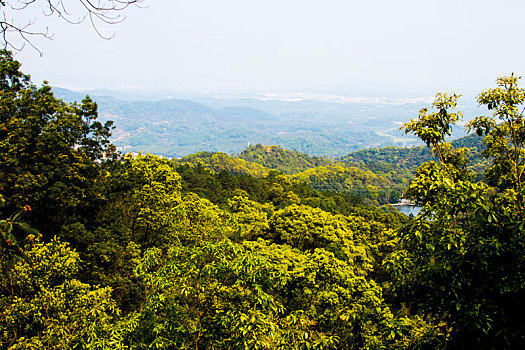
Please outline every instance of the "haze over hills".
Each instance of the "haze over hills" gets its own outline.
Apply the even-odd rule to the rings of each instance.
[[[414,137],[405,135],[399,129],[403,122],[416,117],[420,109],[430,105],[432,98],[362,97],[347,97],[335,95],[296,93],[256,93],[252,95],[236,96],[228,94],[214,96],[207,94],[186,94],[187,99],[165,98],[170,92],[136,95],[110,90],[96,90],[87,92],[99,105],[100,120],[114,120],[116,128],[113,134],[113,142],[124,152],[149,152],[170,157],[180,157],[200,151],[239,153],[250,144],[274,144],[318,156],[341,156],[362,148],[390,146],[411,146],[420,144]],[[87,93],[58,88],[53,88],[57,97],[70,101],[81,101]],[[478,114],[476,105],[466,103],[462,108],[467,120]],[[459,137],[465,135],[459,126],[454,136]],[[136,98],[144,96],[144,100],[126,100],[122,98]]]

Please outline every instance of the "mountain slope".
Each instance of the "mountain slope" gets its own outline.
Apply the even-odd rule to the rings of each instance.
[[[279,145],[313,155],[338,156],[361,148],[394,145],[404,145],[413,143],[414,139],[401,134],[398,129],[400,122],[415,114],[420,106],[412,103],[397,105],[380,102],[353,102],[343,103],[309,100],[295,102],[246,99],[210,102],[213,106],[181,99],[167,99],[159,101],[126,101],[106,96],[92,96],[99,106],[99,116],[102,121],[111,120],[115,122],[113,141],[122,151],[147,152],[173,157],[180,157],[200,151],[234,153],[239,153],[249,144]],[[57,96],[69,101],[81,101],[87,94],[58,88],[52,88]],[[94,91],[93,93],[104,93],[104,91]]]
[[[268,146],[258,144],[254,146],[251,145],[239,154],[239,158],[255,163],[260,164],[267,168],[277,170],[287,174],[294,174],[314,167],[333,164],[332,160],[326,158],[309,156],[308,154],[298,152],[297,150],[291,151],[276,145]]]

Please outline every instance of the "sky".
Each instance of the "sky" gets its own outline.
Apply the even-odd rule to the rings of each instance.
[[[55,16],[43,17],[37,8],[10,13],[21,21],[29,15],[35,26],[48,27],[53,36],[53,41],[35,37],[32,41],[44,55],[27,46],[15,56],[22,63],[23,71],[32,75],[34,83],[40,83],[45,79],[55,86],[80,89],[95,88],[122,88],[200,90],[215,90],[242,89],[343,92],[350,94],[380,94],[395,90],[424,95],[432,91],[482,90],[493,86],[496,77],[511,74],[525,74],[525,48],[523,44],[525,4],[524,0],[396,0],[316,0],[144,0],[145,8],[128,8],[125,21],[115,26],[98,25],[97,29],[106,35],[115,34],[111,40],[105,40],[98,36],[88,21],[74,26]]]

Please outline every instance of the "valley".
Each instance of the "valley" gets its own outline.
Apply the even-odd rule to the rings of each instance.
[[[78,92],[54,87],[55,95],[67,101],[80,101],[88,93],[99,104],[99,116],[102,121],[113,120],[116,126],[112,141],[123,152],[147,152],[178,158],[200,151],[238,153],[251,144],[279,145],[285,148],[317,156],[338,157],[363,148],[393,146],[412,146],[421,144],[416,138],[399,130],[400,126],[427,104],[429,99],[357,98],[337,99],[319,96],[304,96],[292,99],[278,100],[279,96],[261,97],[225,97],[187,96],[199,102],[182,99],[165,99],[163,94],[159,100],[124,100],[108,95],[99,97],[100,93],[120,95],[109,90],[86,92]],[[466,120],[476,116],[476,107],[467,103],[464,107]],[[454,137],[465,136],[463,130],[458,127],[454,132]]]

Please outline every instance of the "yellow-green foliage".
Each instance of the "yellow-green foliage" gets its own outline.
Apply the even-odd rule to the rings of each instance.
[[[334,162],[331,160],[319,157],[312,157],[306,154],[295,151],[290,151],[276,145],[266,146],[260,144],[254,145],[256,146],[251,145],[239,154],[239,158],[243,159],[250,162],[260,164],[269,169],[277,170],[287,174],[293,174],[312,168],[319,166],[329,165]]]
[[[153,242],[165,242],[173,230],[172,211],[181,203],[181,177],[174,169],[173,164],[166,159],[149,154],[143,155],[138,153],[137,157],[128,154],[122,161],[122,167],[118,167],[110,180],[124,187],[124,191],[114,199],[110,204],[116,211],[114,215],[120,215],[123,223],[129,230],[132,239],[149,244]]]
[[[356,167],[348,167],[341,164],[330,166],[322,166],[309,169],[295,175],[290,176],[291,179],[300,181],[310,185],[314,188],[323,191],[348,191],[362,197],[374,200],[378,199],[380,190],[383,192],[387,191],[394,185],[384,176],[377,175],[370,171],[361,169]]]
[[[191,246],[204,244],[206,242],[213,242],[218,241],[230,236],[237,228],[234,224],[231,214],[223,211],[209,201],[201,198],[194,194],[190,193],[184,197],[179,205],[172,211],[172,219],[174,227],[172,234],[175,236],[172,243],[180,243]]]
[[[266,235],[269,229],[268,217],[274,210],[272,204],[261,204],[250,200],[245,196],[236,196],[228,201],[228,206],[240,228],[241,231],[239,235],[239,239],[250,239],[254,237],[262,237]]]
[[[512,76],[497,79],[498,87],[481,93],[477,101],[493,112],[493,117],[479,117],[469,123],[469,127],[486,136],[484,154],[493,163],[487,169],[485,182],[475,182],[473,174],[468,170],[466,152],[462,149],[456,149],[444,140],[461,114],[450,111],[457,106],[458,95],[438,94],[433,105],[437,111],[421,110],[419,119],[406,123],[405,129],[419,136],[429,146],[440,162],[427,162],[418,168],[416,176],[406,191],[406,196],[424,206],[418,218],[409,222],[398,234],[399,244],[385,261],[385,268],[391,272],[398,296],[411,308],[427,315],[431,314],[447,323],[451,348],[519,348],[525,346],[525,328],[522,318],[524,311],[522,304],[525,283],[524,256],[524,189],[521,177],[524,171],[525,126],[522,113],[525,100],[525,90],[518,87],[518,78]]]
[[[285,243],[304,251],[312,251],[316,248],[324,248],[334,253],[338,258],[356,266],[359,266],[366,269],[369,263],[369,259],[366,255],[364,246],[354,244],[354,234],[348,226],[344,217],[326,212],[319,209],[306,206],[291,205],[275,213],[270,220],[271,234],[276,241]]]
[[[196,166],[201,165],[206,168],[218,173],[222,171],[226,171],[233,174],[248,174],[254,176],[261,176],[266,175],[270,170],[259,164],[247,161],[246,160],[231,156],[221,152],[214,153],[206,152],[200,152],[195,154],[185,157],[177,161],[177,163],[185,164],[186,163],[192,164]]]
[[[114,322],[119,311],[111,297],[111,288],[101,288],[82,283],[74,278],[80,267],[79,255],[69,247],[55,238],[50,243],[36,242],[26,245],[23,258],[17,257],[10,267],[3,265],[0,283],[1,296],[0,301],[0,347],[12,349],[36,349],[107,348],[112,337]],[[118,339],[114,341],[117,348]]]
[[[146,300],[141,309],[132,315],[134,325],[124,335],[138,350],[153,347],[163,349],[186,348],[196,344],[204,348],[287,349],[293,348],[330,349],[355,349],[406,348],[419,343],[432,342],[437,336],[433,325],[419,318],[395,317],[383,301],[381,288],[361,274],[358,268],[335,257],[332,253],[320,248],[306,253],[294,249],[287,245],[271,244],[261,239],[238,244],[225,240],[215,243],[205,243],[198,247],[173,247],[164,255],[161,250],[154,248],[148,250],[137,266],[136,272],[146,283]]]
[[[427,142],[438,160],[421,165],[404,194],[424,207],[417,219],[358,204],[357,194],[365,193],[368,200],[375,203],[391,198],[389,179],[373,172],[339,164],[314,168],[292,176],[275,172],[246,174],[256,168],[224,154],[205,153],[192,158],[197,164],[176,167],[174,162],[148,154],[115,158],[107,139],[110,125],[96,124],[96,106],[89,98],[80,105],[68,105],[53,97],[48,86],[36,89],[7,52],[0,55],[0,332],[0,349],[458,349],[525,348],[525,331],[523,299],[525,280],[525,188],[522,177],[525,172],[525,126],[521,111],[525,102],[525,90],[518,88],[516,76],[498,79],[498,87],[480,94],[479,102],[488,106],[495,116],[478,118],[468,125],[486,137],[485,155],[490,163],[484,181],[475,182],[467,166],[467,152],[444,142],[460,113],[448,111],[456,105],[457,95],[437,95],[436,112],[423,109],[418,120],[413,120],[405,127]],[[316,192],[309,185],[342,192]]]

